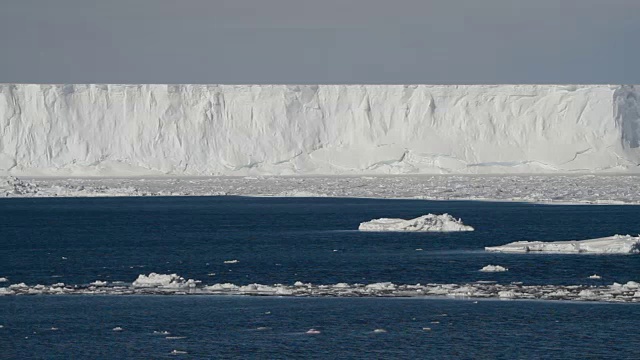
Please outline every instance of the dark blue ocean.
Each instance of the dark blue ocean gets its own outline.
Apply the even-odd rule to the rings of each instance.
[[[640,233],[640,206],[575,206],[510,203],[352,199],[208,197],[155,198],[4,199],[0,201],[0,277],[9,278],[6,284],[85,284],[97,280],[132,282],[140,273],[174,273],[209,284],[230,282],[235,284],[312,282],[316,284],[393,282],[397,284],[433,283],[460,283],[488,280],[506,283],[519,280],[527,284],[605,284],[640,280],[640,256],[627,255],[561,255],[485,253],[483,247],[521,240],[565,240]],[[640,359],[640,341],[636,337],[640,314],[640,305],[538,301],[460,300],[436,299],[247,297],[218,296],[65,296],[0,296],[0,358],[41,359],[99,358],[104,359],[184,357],[189,358],[388,358],[481,359],[555,358],[560,359]],[[357,231],[358,223],[381,217],[413,218],[424,214],[446,212],[460,218],[477,231],[461,233],[371,233]],[[510,268],[507,273],[482,273],[477,270],[491,263]],[[322,331],[316,335],[304,334],[310,327]],[[601,281],[586,278],[594,272],[602,276]],[[154,335],[153,331],[169,331],[171,335]],[[376,328],[386,329],[385,333],[371,333]],[[224,264],[228,260],[239,260],[237,264]],[[173,349],[187,353],[171,355]],[[114,333],[116,325],[125,329]]]

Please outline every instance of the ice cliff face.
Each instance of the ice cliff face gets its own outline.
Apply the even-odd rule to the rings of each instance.
[[[484,173],[636,171],[640,162],[640,86],[499,85],[485,86],[376,85],[43,85],[0,84],[0,173],[19,175],[133,175],[164,173],[184,175],[416,173]]]

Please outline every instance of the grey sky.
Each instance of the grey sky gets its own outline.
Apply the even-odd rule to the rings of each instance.
[[[75,83],[484,83],[640,83],[640,47],[636,41],[640,32],[640,0],[267,0],[0,0],[0,82]]]

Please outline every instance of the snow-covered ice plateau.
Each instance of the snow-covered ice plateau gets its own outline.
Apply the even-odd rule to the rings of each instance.
[[[613,236],[594,239],[547,242],[535,241],[519,241],[500,246],[489,247],[485,247],[485,250],[493,252],[520,253],[538,252],[543,253],[582,253],[605,254],[631,254],[640,253],[640,236],[636,237],[628,235],[615,235]]]
[[[433,214],[428,214],[409,220],[394,218],[382,218],[360,223],[359,228],[360,231],[379,231],[383,232],[388,231],[427,232],[442,232],[465,231],[474,231],[473,227],[463,224],[461,219],[457,219],[447,213],[441,215]]]
[[[169,174],[183,176],[333,174],[453,174],[638,172],[640,162],[640,87],[632,85],[218,85],[0,84],[0,174],[20,176],[135,176]]]
[[[187,280],[175,274],[153,274],[141,274],[133,284],[114,282],[107,286],[54,284],[50,285],[27,285],[23,283],[0,287],[0,296],[43,295],[58,295],[62,294],[75,295],[99,294],[118,295],[148,295],[152,294],[173,295],[226,295],[271,296],[328,297],[434,297],[518,299],[594,301],[613,302],[640,302],[640,284],[631,280],[624,284],[614,283],[610,285],[526,285],[520,283],[500,284],[486,281],[458,284],[396,284],[391,282],[366,284],[353,283],[319,284],[296,282],[292,285],[278,284],[269,285],[257,284],[239,285],[228,283],[207,285],[195,280]]]

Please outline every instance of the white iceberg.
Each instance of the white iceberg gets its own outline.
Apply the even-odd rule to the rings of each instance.
[[[416,85],[332,85],[100,84],[0,84],[0,174],[39,176],[113,176],[118,177],[168,174],[190,176],[309,175],[430,174],[548,173],[626,171],[636,170],[640,156],[637,108],[640,87],[632,85]],[[296,191],[316,192],[311,189],[290,189]]]
[[[488,265],[479,270],[481,272],[505,272],[509,269],[499,265]]]
[[[640,252],[640,236],[636,237],[628,235],[615,235],[608,237],[584,240],[576,240],[549,242],[533,241],[519,241],[500,246],[489,247],[485,247],[486,251],[496,252],[517,253],[539,252],[544,253],[559,253],[563,254],[580,253],[611,254],[628,254]]]
[[[441,215],[431,214],[424,215],[416,218],[407,220],[396,218],[384,218],[376,219],[366,222],[361,223],[358,229],[361,231],[396,231],[419,232],[439,232],[462,231],[474,231],[473,227],[463,224],[461,219],[457,219],[446,213]]]
[[[184,288],[195,287],[199,281],[191,280],[193,279],[186,280],[182,277],[176,274],[163,274],[151,273],[148,275],[140,274],[136,280],[132,284],[133,287],[148,288],[154,288],[158,287],[165,288]]]

